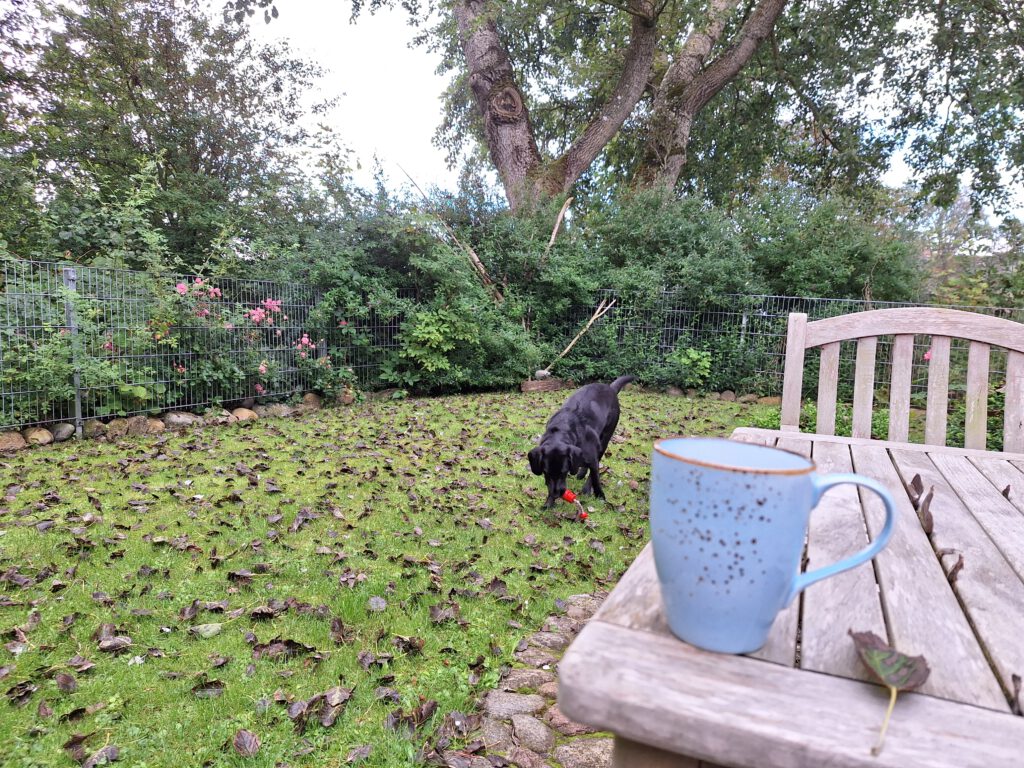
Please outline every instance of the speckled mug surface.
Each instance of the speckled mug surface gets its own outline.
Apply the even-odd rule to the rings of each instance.
[[[870,560],[888,543],[895,521],[895,508],[889,492],[874,480],[855,474],[818,475],[811,460],[783,450],[719,438],[666,438],[655,442],[652,464],[650,503],[650,523],[655,562],[668,623],[675,636],[703,649],[728,653],[749,653],[763,646],[775,617],[805,587]],[[870,489],[881,497],[886,507],[886,520],[881,534],[863,550],[843,560],[808,573],[799,573],[810,513],[828,487],[850,482]],[[851,539],[860,533],[851,529]]]

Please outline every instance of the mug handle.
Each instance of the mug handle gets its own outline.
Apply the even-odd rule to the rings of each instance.
[[[843,560],[797,576],[785,604],[789,604],[795,596],[812,584],[850,569],[875,557],[887,544],[894,530],[896,515],[895,503],[889,491],[881,484],[870,478],[850,473],[823,475],[813,474],[811,478],[814,492],[813,506],[816,507],[824,493],[832,487],[843,484],[853,484],[865,487],[875,492],[881,499],[885,507],[886,517],[882,531],[868,546],[855,554]]]

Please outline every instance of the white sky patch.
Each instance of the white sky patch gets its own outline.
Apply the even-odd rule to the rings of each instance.
[[[329,73],[322,81],[320,98],[340,97],[337,105],[329,114],[311,118],[311,123],[326,122],[335,128],[343,143],[352,149],[362,168],[354,173],[355,182],[366,187],[372,183],[373,157],[377,155],[392,189],[408,184],[402,168],[425,190],[432,185],[453,191],[457,185],[457,171],[447,169],[444,152],[430,143],[442,116],[442,94],[447,85],[446,78],[434,74],[441,57],[423,47],[408,47],[416,31],[407,25],[407,14],[400,10],[383,10],[374,15],[363,14],[354,25],[349,22],[351,6],[348,2],[320,0],[292,0],[282,5],[279,18],[265,25],[258,12],[250,23],[256,40],[267,42],[287,39],[294,52],[319,64]]]

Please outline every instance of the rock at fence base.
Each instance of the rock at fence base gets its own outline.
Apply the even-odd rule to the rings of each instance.
[[[127,419],[127,434],[133,436],[142,436],[148,434],[149,430],[148,425],[148,417],[141,415],[136,415]]]
[[[203,423],[209,425],[223,425],[233,423],[238,419],[225,409],[211,409],[203,416]]]
[[[255,420],[259,418],[258,414],[252,410],[243,407],[241,408],[237,408],[232,411],[232,415],[239,421],[246,421]]]
[[[293,413],[293,409],[288,405],[281,403],[275,403],[270,405],[266,406],[266,416],[283,418],[290,417]]]
[[[548,727],[533,716],[519,714],[512,716],[513,732],[521,746],[540,754],[546,754],[554,747],[555,741],[554,735]]]
[[[698,391],[694,388],[687,388],[686,393],[686,397],[690,399],[697,397]]]
[[[683,390],[678,387],[674,386],[669,386],[666,390],[666,394],[673,397],[682,397],[684,394]]]
[[[176,412],[169,412],[163,415],[163,420],[166,427],[170,429],[182,429],[187,428],[199,421],[201,421],[200,417],[188,412],[180,411]]]
[[[565,768],[603,768],[611,765],[613,746],[613,740],[609,738],[598,738],[594,739],[580,739],[569,742],[557,748],[554,753],[555,759]]]
[[[83,436],[88,439],[96,438],[105,435],[106,431],[106,424],[98,420],[90,420],[83,423]]]
[[[758,399],[758,396],[753,394],[745,394],[737,397],[737,402],[745,404],[755,403]]]
[[[336,398],[337,402],[343,405],[350,405],[355,402],[355,393],[352,389],[346,388]]]
[[[127,434],[128,428],[128,420],[124,418],[116,418],[107,424],[107,436],[114,439],[123,437]]]
[[[255,403],[255,399],[251,397],[247,397],[242,400],[239,407],[250,410],[254,407]]]
[[[49,430],[41,427],[31,427],[24,430],[22,434],[26,442],[31,445],[47,445],[53,442],[53,435]]]
[[[720,393],[720,399],[727,402],[735,402],[737,399],[736,393],[731,390],[725,390]]]
[[[485,711],[493,717],[508,718],[517,714],[533,714],[542,710],[546,705],[545,699],[539,695],[510,693],[503,691],[493,690],[487,694],[484,704]]]
[[[68,423],[59,423],[52,426],[50,430],[53,436],[54,442],[63,442],[74,436],[75,432],[75,425]]]
[[[24,438],[19,432],[10,431],[0,432],[0,452],[19,450],[25,448],[27,444]]]
[[[314,392],[308,392],[302,396],[302,404],[311,410],[316,410],[322,407],[322,398]]]
[[[705,393],[705,398],[709,400],[720,400],[720,394],[714,391]]]
[[[778,396],[765,396],[757,398],[757,404],[777,406],[781,405],[782,398]]]
[[[146,420],[147,433],[152,434],[158,434],[164,432],[166,427],[163,421],[158,418],[153,418],[151,417]]]

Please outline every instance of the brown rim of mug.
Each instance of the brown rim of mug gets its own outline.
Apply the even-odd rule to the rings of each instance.
[[[662,442],[679,439],[688,440],[698,439],[740,443],[740,441],[732,441],[721,438],[676,436],[657,439],[654,444],[654,450],[669,458],[702,467],[744,473],[782,475],[800,475],[815,471],[815,465],[811,460],[795,452],[773,446],[766,446],[748,443],[747,445],[785,452],[800,458],[808,463],[807,468],[789,469],[767,469],[736,466],[704,461],[677,455],[659,447]]]

